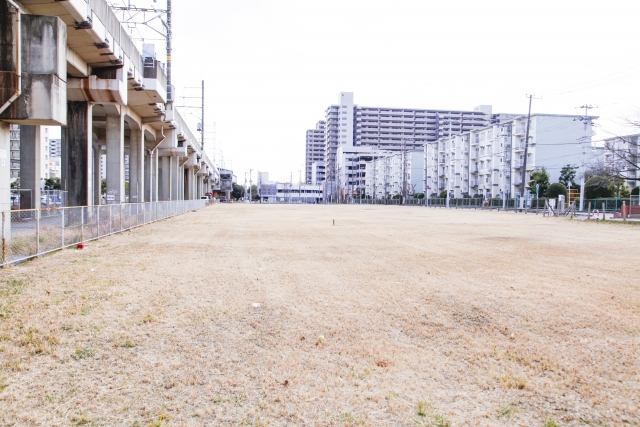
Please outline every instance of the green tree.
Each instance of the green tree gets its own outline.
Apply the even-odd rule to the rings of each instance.
[[[255,184],[251,186],[251,199],[253,200],[257,200],[259,199],[257,185],[256,186]]]
[[[559,195],[564,195],[566,198],[568,194],[568,189],[561,183],[554,183],[549,186],[547,190],[547,197],[550,198],[558,198]]]
[[[575,184],[576,170],[572,165],[565,165],[561,170],[559,179],[559,183],[564,185],[565,187],[570,188],[568,187],[579,189],[579,185]]]
[[[237,184],[233,184],[232,191],[232,197],[237,200],[241,199],[244,197],[245,191],[244,187],[241,185]]]
[[[539,197],[546,197],[548,187],[549,187],[550,178],[548,173],[544,167],[540,170],[538,170],[531,173],[531,179],[528,183],[529,188],[531,194],[536,194],[536,185],[539,184]]]
[[[101,180],[101,194],[106,194],[106,180]]]
[[[612,180],[606,176],[593,176],[585,182],[585,196],[587,199],[602,198],[608,198],[614,196],[614,192],[612,184]]]
[[[424,199],[425,196],[424,193],[417,193],[415,196],[415,198],[420,199]]]
[[[447,194],[448,194],[447,190],[443,190],[439,193],[438,198],[447,198]]]
[[[12,189],[20,189],[20,183],[18,178],[16,181],[11,182],[10,187]]]
[[[639,186],[635,186],[631,191],[630,195],[635,196],[636,196],[640,195],[640,188]]]
[[[624,180],[620,178],[613,178],[611,188],[613,191],[615,197],[626,198],[630,197],[630,191]]]
[[[61,179],[59,178],[49,178],[45,179],[44,189],[47,190],[60,190],[61,188]]]

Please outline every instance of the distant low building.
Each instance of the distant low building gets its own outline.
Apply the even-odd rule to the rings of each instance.
[[[322,202],[323,194],[323,189],[321,185],[298,183],[268,182],[259,184],[258,191],[262,203],[306,203],[313,204]]]

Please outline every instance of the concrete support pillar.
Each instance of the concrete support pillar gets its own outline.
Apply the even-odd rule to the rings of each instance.
[[[161,156],[159,162],[160,171],[159,174],[159,186],[160,200],[165,201],[170,200],[171,194],[170,182],[171,180],[171,158],[168,156]]]
[[[191,189],[191,179],[193,174],[191,169],[190,168],[185,166],[184,169],[184,199],[186,200],[190,200],[191,198],[190,187]]]
[[[179,176],[180,168],[179,161],[179,157],[170,157],[171,165],[171,200],[179,200]]]
[[[10,172],[10,125],[4,122],[0,122],[0,212],[10,210],[11,201],[10,196],[10,183],[11,179]]]
[[[93,190],[93,194],[92,201],[94,205],[101,205],[101,185],[100,168],[100,164],[102,152],[102,146],[99,144],[94,144],[92,147],[92,162],[93,166],[92,170]]]
[[[124,149],[123,116],[106,116],[106,144],[107,148],[106,169],[106,192],[108,204],[118,204],[125,202],[125,186]]]
[[[129,194],[130,192],[129,202],[134,203],[144,202],[143,192],[145,187],[144,182],[145,181],[144,166],[145,161],[144,154],[144,133],[140,130],[131,130],[130,141],[129,175]]]
[[[145,148],[143,152],[144,154],[144,202],[150,202],[151,200],[151,157],[150,152]]]
[[[93,187],[90,176],[91,166],[91,157],[90,148],[92,144],[92,104],[82,101],[67,101],[67,126],[62,128],[61,137],[61,186],[63,190],[68,192],[68,206],[86,206],[92,204],[91,191]]]
[[[42,180],[41,173],[42,164],[41,153],[41,141],[40,126],[21,125],[20,130],[20,186],[21,190],[20,205],[20,209],[39,209],[40,205],[40,200]]]
[[[151,154],[152,166],[152,178],[151,187],[152,197],[152,201],[156,202],[159,201],[159,158],[157,149]]]

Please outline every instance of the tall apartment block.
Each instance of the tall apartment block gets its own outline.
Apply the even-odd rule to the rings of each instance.
[[[372,155],[379,152],[392,152],[421,150],[424,144],[448,136],[480,128],[515,117],[514,115],[492,114],[490,106],[484,105],[477,107],[472,111],[394,108],[358,106],[354,104],[354,93],[342,92],[338,104],[329,106],[326,110],[324,141],[325,183],[326,189],[325,194],[328,198],[333,192],[352,187],[364,187],[366,172],[362,171],[355,173],[351,165],[354,157],[361,153],[370,160]],[[364,170],[364,162],[360,165]]]
[[[307,130],[306,135],[306,162],[305,160],[306,171],[305,175],[306,183],[311,184],[316,184],[312,181],[313,171],[313,162],[324,162],[325,148],[324,140],[325,140],[325,121],[319,121],[314,129]]]
[[[522,187],[527,186],[532,171],[544,168],[549,172],[551,182],[558,182],[561,169],[568,164],[576,166],[582,165],[583,150],[590,159],[598,155],[591,148],[591,143],[585,140],[585,128],[578,116],[537,114],[531,116],[524,182],[521,173],[525,167],[525,140],[527,116],[517,118],[430,142],[424,145],[425,166],[424,187],[427,195],[447,190],[450,197],[459,198],[466,195],[473,196],[509,198],[519,195]],[[586,130],[588,137],[593,134],[589,123]]]

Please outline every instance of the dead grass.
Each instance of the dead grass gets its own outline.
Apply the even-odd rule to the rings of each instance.
[[[545,218],[535,215],[421,208],[340,206],[265,206],[225,203],[88,244],[84,251],[67,250],[0,272],[0,425],[15,426],[219,426],[369,426],[630,425],[640,425],[640,330],[639,229]]]

